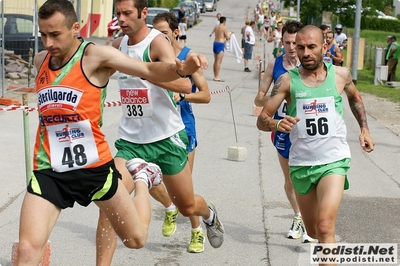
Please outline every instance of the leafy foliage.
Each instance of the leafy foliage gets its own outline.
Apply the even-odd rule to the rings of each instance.
[[[345,25],[350,24],[348,25],[354,26],[354,15],[356,0],[349,0],[345,1],[341,0],[300,0],[300,19],[303,23],[308,24],[312,19],[310,18],[321,17],[322,11],[327,11],[331,12],[336,15],[340,16],[340,22]],[[379,10],[387,12],[392,12],[393,8],[393,0],[362,0],[363,12],[363,17],[373,14],[374,10]],[[285,7],[292,6],[297,6],[297,0],[285,0],[284,3]],[[379,22],[379,26],[383,24],[386,28],[386,24],[391,24],[390,28],[392,29],[397,24],[392,24],[388,22]],[[365,21],[370,24],[375,22]]]
[[[148,0],[148,6],[151,7],[162,7],[169,8],[171,9],[179,5],[180,0]]]

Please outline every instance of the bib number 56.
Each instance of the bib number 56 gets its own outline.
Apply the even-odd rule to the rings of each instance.
[[[317,119],[313,118],[306,119],[306,123],[307,133],[309,136],[314,136],[318,134],[322,136],[324,136],[328,134],[329,133],[328,120],[326,117],[322,117]]]

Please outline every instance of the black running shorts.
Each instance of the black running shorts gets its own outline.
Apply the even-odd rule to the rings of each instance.
[[[32,178],[29,183],[27,189],[28,192],[38,195],[51,202],[62,209],[73,207],[74,203],[76,202],[85,207],[95,200],[107,200],[113,197],[117,190],[118,186],[118,180],[122,177],[115,167],[113,160],[101,166],[96,168],[81,169],[59,173],[50,169],[34,171],[32,173]]]

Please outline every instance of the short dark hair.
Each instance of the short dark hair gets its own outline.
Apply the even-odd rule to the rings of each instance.
[[[165,13],[160,13],[155,16],[152,22],[154,26],[154,24],[164,21],[168,23],[169,27],[172,31],[172,32],[178,29],[178,25],[179,25],[178,21],[174,13],[172,12],[163,12]],[[178,35],[177,38],[178,40]]]
[[[251,21],[250,24],[250,26],[255,25],[255,21]]]
[[[329,31],[325,34],[330,34],[334,35],[334,32],[333,31]]]
[[[287,33],[292,34],[297,33],[300,29],[304,27],[304,26],[300,21],[294,20],[289,20],[287,21],[286,21],[282,29],[282,37],[287,31]]]
[[[330,27],[324,24],[319,27],[322,31],[324,31],[329,28],[330,28]]]
[[[57,12],[61,13],[65,18],[65,24],[68,29],[71,29],[74,23],[78,21],[76,13],[74,7],[70,1],[66,0],[47,0],[39,9],[38,14],[38,18],[41,19],[47,19],[51,17]]]
[[[115,4],[120,2],[127,1],[131,1],[133,2],[133,6],[138,9],[138,16],[139,20],[141,17],[141,13],[143,9],[148,7],[148,0],[114,0],[114,7],[115,5]]]
[[[160,13],[155,16],[152,23],[154,24],[159,22],[162,21],[166,21],[168,24],[170,29],[173,31],[177,29],[178,29],[178,21],[174,13],[172,12],[163,12],[165,13]]]
[[[222,16],[221,16],[219,20],[221,24],[225,22],[226,21],[226,17]]]

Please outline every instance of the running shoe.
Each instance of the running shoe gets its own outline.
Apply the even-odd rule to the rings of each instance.
[[[302,235],[302,227],[301,229],[302,224],[302,220],[300,216],[294,216],[294,217],[291,228],[290,229],[287,235],[287,238],[292,239],[297,239],[301,237]]]
[[[170,211],[166,211],[165,214],[165,219],[162,227],[162,231],[163,235],[167,237],[171,236],[175,233],[177,225],[176,224],[176,219],[179,212],[178,208],[174,209],[176,210]]]
[[[315,239],[313,238],[308,235],[304,225],[302,221],[301,225],[302,233],[302,243],[317,243],[318,241],[318,239]]]
[[[162,174],[161,170],[158,165],[157,165],[153,163],[148,163],[145,161],[139,158],[135,158],[126,162],[126,166],[132,177],[135,183],[138,179],[140,179],[144,180],[147,184],[148,185],[148,189],[151,189],[153,185],[155,186],[159,185],[162,181]]]
[[[191,233],[191,240],[187,250],[190,253],[200,253],[204,251],[204,244],[205,240],[203,230],[192,230]]]
[[[208,240],[211,246],[215,248],[219,248],[223,243],[224,239],[224,228],[222,224],[219,220],[216,208],[215,207],[212,203],[207,203],[208,207],[214,212],[214,218],[212,224],[213,225],[207,225],[209,224],[205,223],[207,231],[207,234]]]

